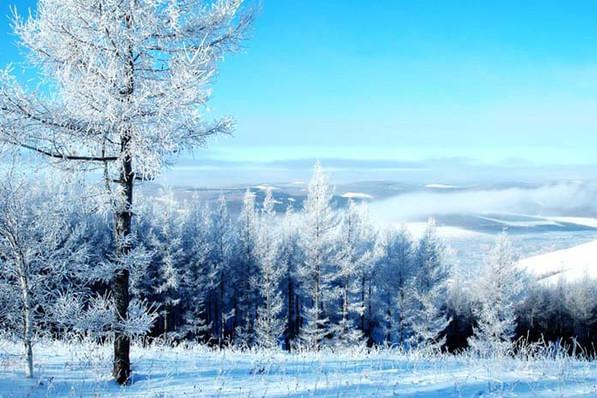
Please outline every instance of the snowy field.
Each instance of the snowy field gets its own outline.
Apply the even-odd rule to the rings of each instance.
[[[32,381],[24,378],[18,345],[4,341],[0,343],[0,397],[7,397],[513,397],[597,397],[597,363],[556,356],[549,359],[480,359],[468,356],[426,357],[422,355],[383,351],[368,353],[335,354],[329,353],[304,354],[268,353],[245,353],[230,351],[214,352],[201,347],[183,348],[152,346],[147,348],[133,347],[132,358],[135,375],[131,386],[120,387],[109,379],[111,347],[85,343],[68,346],[62,343],[41,343],[36,346],[36,375]]]

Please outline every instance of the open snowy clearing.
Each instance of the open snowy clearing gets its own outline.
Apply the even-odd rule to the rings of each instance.
[[[154,346],[147,348],[133,347],[132,354],[134,381],[131,386],[121,387],[109,378],[111,347],[86,344],[40,343],[36,348],[36,377],[30,380],[24,378],[18,345],[2,341],[0,345],[0,397],[81,397],[288,397],[500,397],[589,397],[597,395],[597,364],[563,357],[547,360],[481,360],[469,357],[453,357],[425,358],[414,354],[408,355],[384,351],[370,353],[346,354],[317,353],[312,354],[216,352],[201,347],[177,348]]]

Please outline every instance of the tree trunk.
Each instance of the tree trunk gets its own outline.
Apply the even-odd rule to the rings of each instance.
[[[116,239],[116,251],[117,257],[126,256],[130,251],[130,244],[129,237],[131,233],[133,194],[133,185],[134,177],[132,167],[132,161],[129,150],[130,138],[130,134],[124,134],[121,144],[121,150],[125,154],[120,175],[120,182],[122,190],[123,202],[116,215],[115,225]],[[130,375],[130,340],[127,334],[119,328],[116,328],[114,339],[114,353],[113,376],[120,385],[128,382]],[[112,289],[115,303],[115,313],[118,320],[125,320],[127,317],[129,302],[129,271],[125,269],[117,270],[114,277]]]
[[[346,340],[348,333],[348,319],[349,299],[348,295],[349,285],[349,280],[347,276],[344,281],[343,291],[342,298],[342,323],[341,338]]]
[[[224,343],[225,328],[226,322],[225,316],[224,301],[224,291],[225,287],[224,283],[224,276],[221,272],[220,277],[219,298],[218,296],[219,307],[218,320],[219,318],[218,346],[223,349]]]
[[[295,338],[296,321],[296,317],[294,305],[294,292],[292,280],[289,275],[288,280],[287,290],[288,298],[288,306],[287,331],[285,339],[285,344],[286,348],[290,353],[291,349],[291,343]]]
[[[26,367],[25,369],[27,378],[33,378],[33,358],[32,347],[33,333],[31,300],[30,299],[28,281],[26,276],[21,275],[20,280],[23,302],[24,331],[23,340],[25,350],[26,362]]]
[[[361,301],[364,307],[365,305],[365,276],[362,276],[361,281]],[[366,333],[365,322],[365,313],[363,310],[363,312],[360,316],[361,330],[364,334]]]
[[[163,336],[165,342],[167,340],[168,326],[168,316],[169,310],[168,312],[168,307],[166,304],[166,309],[165,307],[163,318],[164,316],[164,327]]]

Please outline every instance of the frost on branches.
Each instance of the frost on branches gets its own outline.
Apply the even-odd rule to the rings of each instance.
[[[396,346],[405,349],[462,349],[470,346],[476,355],[512,355],[511,341],[521,336],[555,336],[563,341],[567,336],[579,347],[590,348],[595,320],[596,283],[588,279],[572,283],[560,281],[554,288],[531,282],[515,263],[510,242],[502,235],[482,266],[469,272],[454,272],[433,220],[422,237],[415,239],[402,227],[375,228],[367,216],[366,201],[348,202],[344,208],[336,206],[331,185],[321,166],[317,164],[304,207],[293,209],[293,202],[273,190],[248,190],[240,214],[230,215],[226,199],[222,196],[212,201],[180,200],[169,191],[139,200],[137,220],[130,236],[132,249],[124,256],[114,256],[111,224],[95,210],[95,202],[81,200],[88,195],[70,186],[32,183],[9,175],[2,180],[0,266],[0,321],[6,334],[19,339],[26,338],[24,318],[30,317],[32,343],[42,334],[63,340],[75,336],[113,340],[116,329],[130,337],[164,338],[169,343],[190,340],[218,347],[234,346],[253,349],[345,350],[366,344]],[[131,279],[131,302],[127,318],[117,317],[113,310],[114,298],[106,287],[116,269],[127,269]],[[31,306],[25,306],[20,274],[25,276]],[[21,247],[28,256],[28,263],[18,262]],[[19,245],[11,246],[12,235],[19,236]],[[247,306],[247,293],[254,300]]]
[[[328,320],[324,308],[332,299],[330,285],[332,278],[329,269],[332,265],[335,229],[338,223],[338,218],[331,206],[333,194],[329,180],[318,161],[315,166],[313,175],[309,183],[307,197],[304,204],[304,220],[300,234],[302,247],[304,251],[304,265],[299,269],[302,287],[308,302],[307,306],[304,311],[305,324],[301,330],[301,342],[306,348],[319,349],[328,331]]]
[[[126,257],[131,249],[134,181],[152,179],[181,152],[205,145],[208,136],[231,132],[230,119],[208,121],[204,117],[217,64],[226,53],[238,50],[252,19],[252,13],[243,11],[242,0],[221,0],[210,2],[199,0],[178,1],[162,0],[39,0],[36,12],[24,19],[15,14],[13,25],[23,47],[27,50],[29,63],[40,72],[39,88],[32,91],[20,86],[9,69],[0,72],[0,144],[32,151],[67,169],[103,168],[107,208],[114,214],[115,250],[116,257]],[[113,276],[112,290],[116,316],[125,322],[128,315],[129,295],[129,274],[127,269],[118,269]],[[130,373],[130,343],[123,330],[116,330],[114,367],[113,373],[118,383],[126,383]]]
[[[33,377],[33,345],[36,339],[52,327],[56,327],[57,313],[63,300],[70,300],[75,289],[83,289],[87,281],[86,266],[90,265],[88,247],[85,243],[85,223],[77,215],[76,203],[64,201],[70,196],[56,192],[51,195],[48,188],[26,184],[25,180],[9,173],[0,182],[0,288],[3,306],[0,310],[0,318],[4,331],[12,331],[17,338],[23,342],[25,351],[27,377]]]
[[[474,330],[474,334],[469,340],[470,347],[484,355],[504,355],[512,348],[512,342],[515,332],[517,318],[516,314],[517,306],[524,300],[525,281],[524,274],[520,271],[515,260],[511,242],[504,231],[497,239],[495,246],[489,254],[482,269],[480,276],[476,282],[475,287],[478,299],[478,306],[472,310],[477,318],[477,325]]]

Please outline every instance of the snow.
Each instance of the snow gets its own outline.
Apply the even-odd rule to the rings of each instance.
[[[597,240],[569,248],[535,256],[524,259],[519,262],[519,266],[538,278],[547,283],[554,283],[558,281],[561,275],[565,281],[571,282],[580,280],[586,277],[597,278]]]
[[[553,219],[541,219],[524,221],[520,221],[504,220],[496,218],[483,216],[477,216],[481,219],[501,224],[505,226],[530,228],[534,227],[551,225],[554,226],[559,226],[560,224]]]
[[[263,191],[272,190],[276,190],[279,188],[269,185],[265,184],[262,184],[254,186],[254,188]]]
[[[546,219],[554,221],[560,223],[568,223],[595,228],[597,228],[597,219],[589,217],[567,217],[561,216],[559,217],[543,217]]]
[[[444,184],[432,183],[433,184],[429,184],[425,185],[425,188],[436,189],[454,189],[458,188],[457,186]]]
[[[473,231],[458,227],[452,226],[442,225],[444,226],[437,226],[437,232],[440,237],[445,238],[468,238],[477,237],[484,234],[479,232]],[[427,222],[410,222],[404,224],[411,235],[416,239],[420,238],[423,234],[427,226]],[[394,224],[398,227],[402,224]]]
[[[365,193],[357,192],[346,192],[342,194],[341,197],[351,199],[366,199],[370,200],[373,199],[373,196]]]
[[[20,364],[19,346],[3,340],[0,344],[0,397],[27,397],[95,396],[108,397],[368,397],[465,397],[472,396],[495,397],[511,396],[524,397],[587,397],[596,394],[597,363],[561,357],[557,359],[481,359],[470,356],[426,356],[419,353],[408,354],[390,351],[375,351],[368,353],[305,353],[213,351],[201,346],[186,348],[155,345],[144,348],[134,345],[132,350],[133,384],[122,388],[109,378],[111,346],[100,346],[89,343],[70,345],[54,342],[46,342],[37,346],[36,376],[32,379],[24,379]]]

